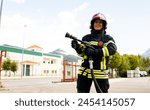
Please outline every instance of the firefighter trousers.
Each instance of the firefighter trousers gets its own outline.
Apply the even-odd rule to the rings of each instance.
[[[89,93],[90,91],[91,86],[93,81],[93,79],[89,78],[86,77],[88,76],[84,76],[81,74],[78,75],[77,84],[77,92],[80,93]],[[109,85],[109,80],[107,79],[96,79],[98,83],[98,84],[101,89],[103,93],[108,93]],[[98,91],[97,87],[96,86],[96,91]]]

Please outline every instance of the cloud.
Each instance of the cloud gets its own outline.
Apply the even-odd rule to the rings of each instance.
[[[66,23],[64,24],[72,23],[70,22],[75,21],[75,16],[76,16],[73,12],[69,11],[71,12],[67,11],[63,11],[58,14],[58,19],[62,24]]]
[[[27,47],[33,44],[36,44],[44,48],[45,51],[50,51],[58,48],[62,48],[67,51],[73,51],[73,50],[70,45],[70,39],[66,39],[65,37],[65,33],[67,32],[74,33],[76,32],[77,33],[79,29],[80,23],[79,19],[77,19],[81,11],[85,10],[86,9],[88,5],[87,3],[84,3],[82,4],[76,8],[71,10],[66,10],[59,12],[55,18],[50,22],[49,18],[33,18],[25,16],[24,16],[21,14],[8,15],[4,15],[3,20],[3,31],[2,35],[4,40],[3,41],[16,46],[22,46],[22,41],[23,37],[25,37],[24,42],[25,47]],[[25,27],[24,29],[24,25],[27,25],[26,29]],[[9,41],[6,39],[14,39]]]
[[[71,10],[63,11],[62,11],[58,14],[58,18],[57,19],[59,23],[60,25],[61,23],[61,27],[62,26],[71,31],[71,30],[75,30],[78,29],[79,25],[80,27],[80,19],[78,19],[80,15],[81,11],[85,10],[88,6],[88,3],[86,2],[84,3],[83,3],[77,7]]]
[[[10,0],[8,1],[14,2],[20,4],[25,3],[26,0]]]
[[[89,4],[86,2],[85,2],[78,7],[74,9],[75,12],[79,12],[86,9],[87,8]]]

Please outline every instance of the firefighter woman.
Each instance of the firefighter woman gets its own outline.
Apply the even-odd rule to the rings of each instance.
[[[77,41],[73,40],[72,40],[71,44],[72,48],[74,48],[80,57],[81,56],[83,59],[83,61],[79,70],[77,82],[77,92],[80,93],[89,93],[92,84],[92,80],[93,80],[90,72],[89,61],[89,57],[92,57],[93,61],[93,72],[97,82],[103,93],[108,93],[109,86],[108,73],[108,66],[109,56],[115,54],[117,47],[116,47],[114,39],[109,35],[106,34],[107,23],[106,19],[104,15],[100,13],[98,13],[93,16],[91,21],[90,24],[91,33],[86,35],[81,40],[89,43],[96,49],[93,49],[89,47],[82,44],[79,44]],[[98,93],[98,88],[96,85],[96,90]]]

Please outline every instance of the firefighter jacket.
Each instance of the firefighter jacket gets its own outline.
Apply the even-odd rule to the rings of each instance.
[[[82,41],[87,42],[95,48],[95,54],[91,56],[93,60],[93,72],[95,76],[95,78],[100,79],[108,79],[108,66],[109,56],[115,54],[115,53],[117,49],[117,47],[116,47],[114,39],[110,36],[106,34],[105,33],[104,31],[100,32],[92,32],[91,30],[91,34],[85,35],[82,39]],[[91,73],[90,75],[89,60],[89,56],[85,55],[83,50],[83,52],[77,54],[82,57],[83,57],[82,64],[81,63],[81,68],[79,70],[79,74],[81,74],[88,77],[88,78],[92,78]]]

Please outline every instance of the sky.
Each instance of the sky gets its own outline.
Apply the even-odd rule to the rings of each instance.
[[[28,47],[35,44],[43,48],[43,51],[47,53],[59,48],[73,54],[76,52],[71,48],[71,39],[65,38],[66,31],[80,39],[85,35],[91,33],[89,28],[91,19],[94,14],[99,12],[105,15],[108,23],[106,33],[113,37],[116,43],[118,50],[119,54],[142,54],[150,48],[150,29],[150,0],[3,0],[3,4],[1,17],[0,38],[0,45],[5,44],[22,47]]]

